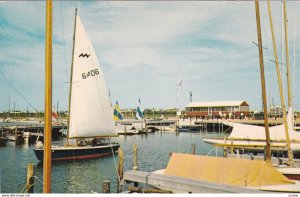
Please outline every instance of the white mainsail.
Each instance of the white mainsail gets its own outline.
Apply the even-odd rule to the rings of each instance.
[[[106,136],[112,136],[117,135],[112,117],[113,111],[109,97],[103,73],[97,58],[93,47],[86,33],[78,15],[76,17],[75,41],[74,45],[73,68],[71,90],[70,109],[69,138],[82,138]]]

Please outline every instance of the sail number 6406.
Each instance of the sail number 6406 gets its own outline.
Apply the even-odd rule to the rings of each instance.
[[[82,73],[82,78],[85,79],[91,76],[99,75],[99,70],[97,69],[93,69],[95,70],[91,70],[86,73]]]

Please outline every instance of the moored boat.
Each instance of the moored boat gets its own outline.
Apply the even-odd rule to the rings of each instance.
[[[112,115],[113,113],[103,73],[97,58],[93,47],[86,33],[79,17],[76,8],[73,47],[73,52],[71,74],[70,92],[69,101],[69,119],[67,133],[67,143],[63,146],[51,146],[52,154],[51,160],[66,160],[83,159],[96,158],[111,155],[118,150],[119,144],[110,142],[110,137],[116,137],[117,135]],[[44,147],[42,142],[38,142],[35,147],[34,151],[37,158],[42,161],[43,159]],[[75,139],[76,143],[71,146],[70,139]],[[108,142],[103,142],[104,138],[108,139]]]
[[[8,139],[4,137],[0,137],[0,146],[4,146],[8,140]]]

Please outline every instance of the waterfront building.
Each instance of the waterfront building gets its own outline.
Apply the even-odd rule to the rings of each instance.
[[[224,117],[233,116],[237,117],[244,116],[248,116],[250,112],[249,111],[249,104],[245,101],[215,101],[211,102],[192,102],[188,104],[185,106],[186,114],[187,117],[204,117],[208,116],[213,117]]]

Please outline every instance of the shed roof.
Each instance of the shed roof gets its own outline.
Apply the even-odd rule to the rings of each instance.
[[[214,107],[231,106],[239,106],[243,104],[246,104],[248,107],[249,105],[246,101],[242,100],[243,101],[219,101],[203,102],[192,102],[185,106],[188,107]]]

